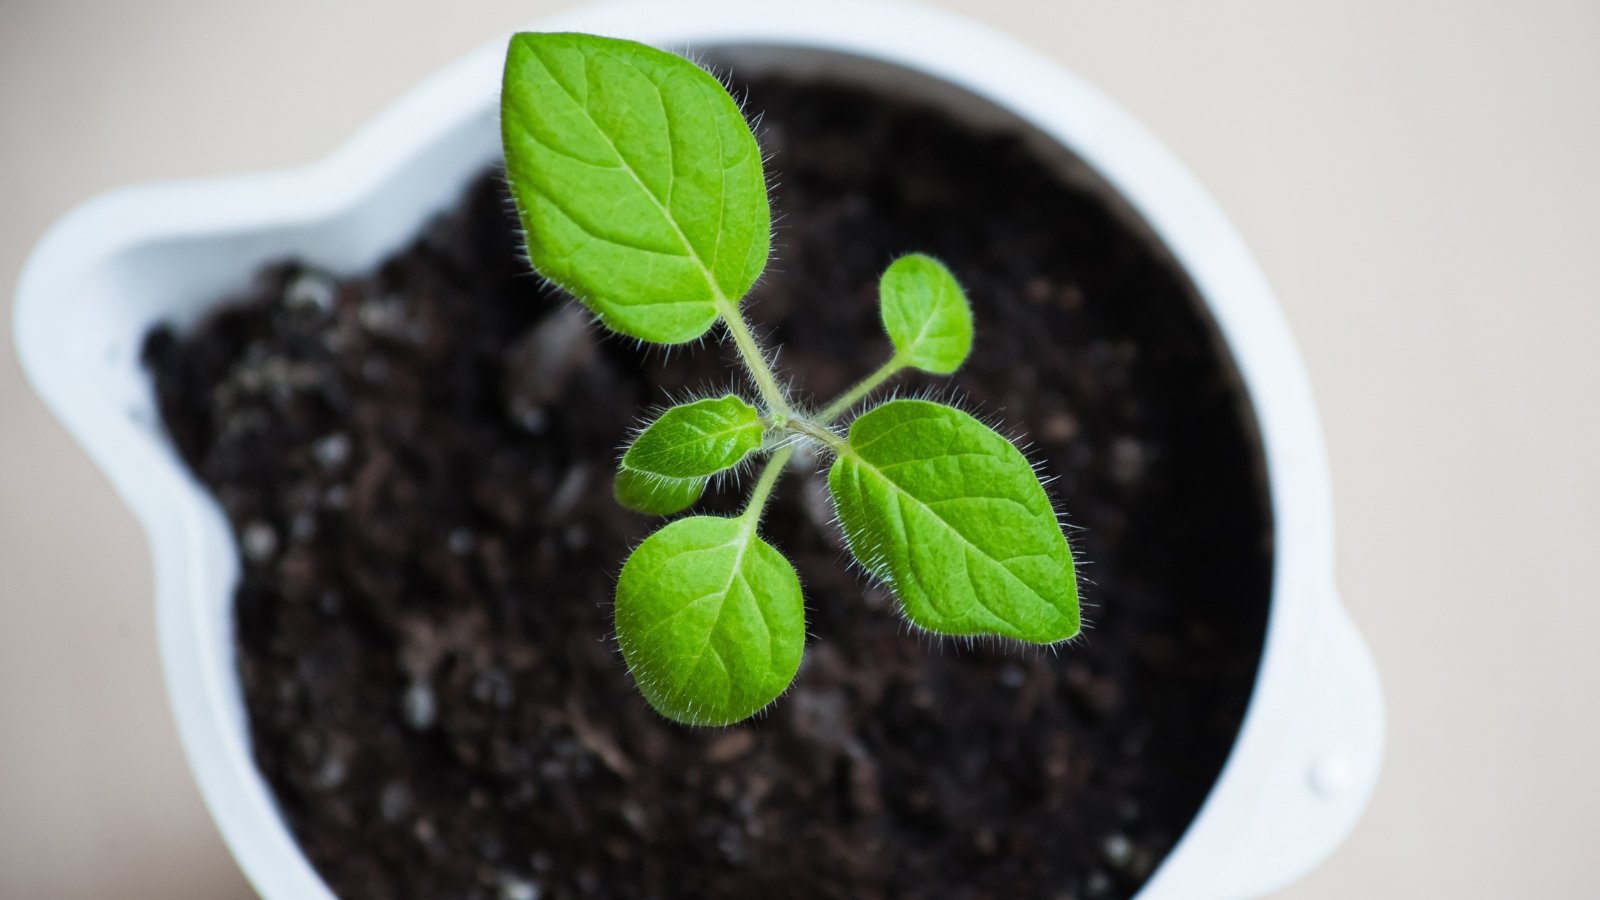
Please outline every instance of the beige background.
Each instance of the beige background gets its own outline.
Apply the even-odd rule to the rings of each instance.
[[[1589,0],[1504,3],[1360,1],[1225,3],[943,1],[1051,53],[1128,107],[1186,160],[1237,223],[1278,291],[1304,350],[1327,426],[1338,497],[1341,588],[1377,654],[1388,689],[1391,743],[1385,771],[1368,815],[1336,857],[1285,897],[1595,897],[1594,850],[1600,839],[1599,593],[1589,577],[1600,554],[1600,175],[1600,5]],[[159,681],[145,546],[132,517],[20,380],[6,317],[0,331],[0,898],[231,898],[249,895],[188,778]],[[28,248],[49,222],[86,197],[122,183],[283,167],[322,156],[382,104],[469,48],[565,3],[513,0],[479,4],[212,0],[0,0],[0,295],[7,298]]]

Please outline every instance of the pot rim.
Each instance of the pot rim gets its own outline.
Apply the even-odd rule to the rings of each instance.
[[[1376,781],[1383,744],[1382,698],[1372,658],[1339,603],[1334,586],[1332,492],[1322,437],[1307,377],[1282,312],[1242,240],[1200,184],[1137,121],[1051,59],[998,32],[952,14],[893,0],[820,0],[772,6],[727,0],[692,0],[669,7],[646,0],[616,0],[545,18],[532,29],[592,31],[679,49],[739,45],[787,46],[864,57],[944,81],[1014,115],[1088,164],[1147,224],[1194,283],[1242,377],[1261,436],[1271,498],[1275,546],[1271,613],[1255,687],[1234,748],[1199,813],[1139,894],[1141,899],[1250,897],[1286,884],[1321,861],[1353,826]],[[212,815],[252,884],[266,898],[333,898],[293,839],[252,759],[231,651],[231,619],[205,613],[206,597],[229,596],[238,567],[228,528],[215,503],[185,470],[150,414],[149,384],[136,375],[137,313],[107,317],[74,298],[112,293],[143,270],[118,256],[133,247],[160,248],[197,234],[264,235],[325,226],[380,196],[406,166],[473,125],[497,96],[506,36],[475,51],[402,96],[323,161],[270,174],[126,189],[95,199],[68,214],[40,240],[19,281],[15,331],[24,369],[40,395],[107,473],[146,528],[154,556],[161,655],[182,742]],[[415,229],[400,227],[346,251],[346,259],[373,259]],[[86,344],[103,343],[116,374],[97,379],[92,359],[66,345],[87,330]],[[452,182],[390,218],[414,223],[457,193]]]

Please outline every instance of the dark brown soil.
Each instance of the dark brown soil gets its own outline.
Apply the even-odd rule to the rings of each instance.
[[[777,178],[778,256],[749,307],[804,390],[831,396],[886,355],[873,304],[877,273],[898,253],[919,249],[945,258],[968,288],[977,314],[977,351],[947,390],[1029,439],[1076,531],[1091,631],[1055,652],[934,640],[908,633],[889,596],[848,571],[816,475],[788,477],[768,520],[767,537],[795,560],[806,588],[811,638],[797,685],[760,721],[724,730],[688,730],[662,721],[635,693],[610,637],[610,589],[627,549],[658,523],[615,506],[609,476],[616,448],[639,410],[687,387],[728,385],[727,353],[714,344],[663,355],[599,334],[522,264],[496,175],[375,273],[338,281],[289,263],[261,276],[259,289],[182,336],[161,329],[145,348],[167,422],[183,455],[219,498],[238,535],[244,567],[236,595],[239,665],[258,762],[309,857],[343,898],[1082,898],[1132,895],[1185,829],[1223,762],[1247,702],[1264,630],[1270,583],[1269,519],[1253,436],[1235,383],[1179,275],[1090,195],[1061,185],[1012,137],[975,135],[917,107],[841,89],[763,81],[748,86]]]

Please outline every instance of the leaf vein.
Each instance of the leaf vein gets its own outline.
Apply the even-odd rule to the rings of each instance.
[[[550,76],[552,80],[584,116],[600,137],[609,146],[619,163],[619,168],[626,172],[655,207],[658,213],[674,232],[685,252],[681,254],[695,262],[714,297],[725,302],[727,299],[704,261],[700,258],[671,213],[648,187],[608,133],[595,120],[586,103],[580,102],[536,54],[534,57]]]

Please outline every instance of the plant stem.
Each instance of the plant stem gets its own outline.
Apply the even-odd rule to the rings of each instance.
[[[793,413],[759,344],[737,306],[724,300],[719,302],[719,310],[728,332],[732,337],[736,347],[770,412],[784,419],[792,418]]]
[[[797,433],[806,435],[826,445],[837,454],[845,453],[848,444],[825,426],[797,416],[788,423],[788,430]]]
[[[832,402],[817,415],[814,420],[818,425],[827,426],[884,383],[905,368],[898,355],[892,357],[877,370],[859,382]]]
[[[759,522],[772,490],[795,451],[794,446],[786,446],[776,451],[768,460],[749,498],[746,509],[740,517],[747,521],[750,528],[754,528]]]

